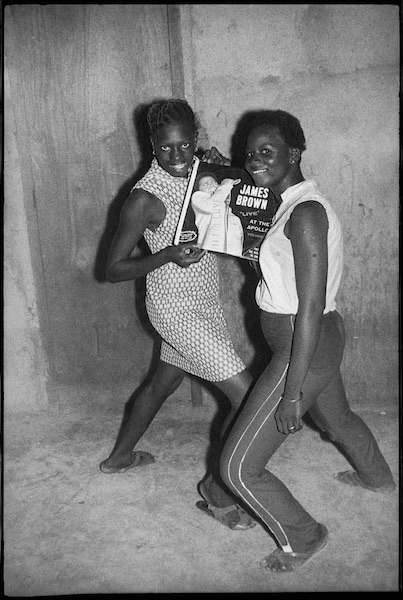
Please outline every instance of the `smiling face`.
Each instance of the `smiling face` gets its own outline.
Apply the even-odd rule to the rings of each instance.
[[[280,134],[276,128],[266,125],[260,125],[251,132],[248,138],[246,152],[245,168],[251,175],[256,185],[269,187],[278,195],[282,193],[290,186],[301,181],[302,177],[299,167],[300,150],[297,148],[290,148]]]
[[[165,124],[160,126],[151,141],[155,152],[156,157],[161,167],[174,177],[186,177],[193,160],[197,139],[197,135],[190,125],[170,124]]]

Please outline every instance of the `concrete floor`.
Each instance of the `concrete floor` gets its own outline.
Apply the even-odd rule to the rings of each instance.
[[[306,425],[299,435],[289,437],[272,460],[271,466],[308,510],[330,530],[329,544],[297,573],[277,575],[261,569],[258,561],[276,548],[274,541],[260,525],[248,531],[231,531],[196,509],[197,494],[196,485],[204,474],[210,427],[217,410],[216,402],[207,394],[202,407],[193,407],[190,402],[190,385],[185,382],[165,404],[145,435],[139,448],[153,453],[157,459],[154,464],[122,474],[106,475],[99,472],[98,463],[109,454],[120,424],[124,405],[132,390],[126,387],[113,392],[89,387],[58,389],[58,399],[50,409],[36,414],[4,415],[4,591],[6,595],[27,597],[47,595],[202,592],[212,593],[313,592],[390,592],[400,590],[398,492],[385,496],[337,484],[331,474],[350,466],[333,445],[322,440],[317,432]],[[398,413],[381,409],[377,412],[359,412],[374,433],[397,479],[398,475],[399,441]]]

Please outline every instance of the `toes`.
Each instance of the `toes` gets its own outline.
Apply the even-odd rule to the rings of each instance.
[[[285,572],[290,570],[286,563],[281,561],[278,557],[272,554],[264,558],[260,563],[264,568],[273,572]]]

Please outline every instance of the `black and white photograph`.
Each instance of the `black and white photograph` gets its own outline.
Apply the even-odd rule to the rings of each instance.
[[[401,8],[399,4],[262,4],[2,3],[3,216],[4,220],[2,426],[2,590],[5,598],[109,595],[180,594],[384,593],[401,591],[400,444],[401,405],[399,236],[400,206]]]

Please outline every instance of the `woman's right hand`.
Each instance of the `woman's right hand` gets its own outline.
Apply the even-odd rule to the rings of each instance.
[[[176,263],[179,267],[186,268],[190,266],[190,265],[198,262],[206,252],[206,250],[204,250],[193,243],[182,243],[184,244],[175,245],[167,247],[165,251],[167,254],[168,261]]]
[[[231,164],[230,160],[222,155],[215,147],[213,147],[205,151],[202,159],[204,162],[222,165],[226,166],[230,166]]]

